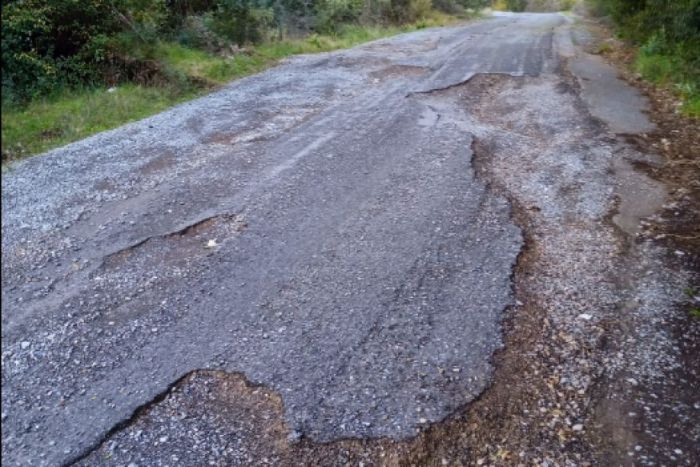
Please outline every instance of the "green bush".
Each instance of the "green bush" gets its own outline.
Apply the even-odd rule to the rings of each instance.
[[[202,15],[194,15],[185,17],[176,29],[172,33],[172,39],[181,45],[192,48],[215,52],[219,51],[226,45],[224,40],[213,31],[212,24],[212,17],[211,13],[206,13]]]
[[[73,86],[80,83],[89,83],[101,80],[103,67],[110,56],[110,36],[126,30],[145,38],[153,35],[163,16],[163,2],[143,0],[53,0],[49,2],[41,0],[16,0],[3,5],[2,26],[2,83],[4,99],[25,100],[37,95],[46,94],[65,86]]]
[[[527,6],[527,0],[505,0],[505,5],[507,10],[517,12],[521,12],[525,10]]]
[[[457,0],[433,0],[433,7],[437,10],[449,14],[456,14],[461,13],[463,9],[462,6],[457,3]]]
[[[698,101],[700,100],[700,0],[588,0],[589,10],[596,15],[610,16],[616,24],[621,37],[632,43],[641,46],[636,63],[637,70],[646,78],[652,81],[673,85],[686,100],[688,113],[697,114]]]
[[[364,0],[319,0],[316,4],[316,18],[314,28],[317,32],[331,34],[336,33],[343,24],[354,23],[359,19],[362,14],[364,5]]]
[[[256,7],[254,3],[250,0],[220,0],[217,8],[214,12],[212,26],[215,33],[239,45],[243,45],[249,43],[258,43],[262,41],[266,30],[272,23],[274,17],[272,9]]]
[[[391,17],[395,23],[400,24],[414,22],[417,20],[425,18],[428,15],[432,8],[432,0],[391,0]]]

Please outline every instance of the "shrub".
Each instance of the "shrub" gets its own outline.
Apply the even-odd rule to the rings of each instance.
[[[248,43],[257,43],[262,41],[266,30],[272,23],[273,17],[273,13],[271,9],[260,8],[255,6],[250,0],[220,0],[219,4],[213,15],[212,27],[215,33],[240,45]]]
[[[341,25],[356,22],[360,17],[362,13],[364,5],[364,0],[319,0],[316,5],[316,16],[314,29],[320,33],[336,33]]]
[[[480,9],[485,8],[491,5],[491,0],[459,0],[459,2],[464,8],[477,10]]]
[[[505,3],[508,10],[516,12],[520,12],[525,10],[527,6],[527,0],[506,0]]]
[[[462,8],[457,2],[456,0],[433,0],[433,7],[437,10],[441,11],[448,14],[456,14],[461,12]]]
[[[125,30],[145,38],[157,28],[164,10],[162,0],[86,0],[79,2],[72,0],[25,0],[9,2],[3,6],[2,25],[2,80],[3,94],[7,93],[13,100],[25,100],[39,94],[47,94],[63,86],[100,80],[105,61],[110,57],[110,36]]]
[[[433,7],[432,0],[411,0],[409,6],[411,13],[412,17],[412,21],[420,19],[425,19],[430,13]]]
[[[432,0],[391,0],[391,16],[394,22],[399,24],[406,23],[415,22],[416,20],[425,18],[430,12],[432,8]]]

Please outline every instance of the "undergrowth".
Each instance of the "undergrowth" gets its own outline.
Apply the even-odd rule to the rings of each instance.
[[[682,112],[700,119],[700,79],[680,56],[651,52],[642,47],[638,54],[635,63],[636,68],[643,78],[656,84],[672,88],[683,100]]]

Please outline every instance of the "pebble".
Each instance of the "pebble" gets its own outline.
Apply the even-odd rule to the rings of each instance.
[[[591,319],[592,319],[592,315],[585,313],[583,313],[577,316],[579,317],[577,318],[582,319],[587,321]]]
[[[583,426],[582,424],[576,424],[572,426],[572,430],[576,432],[578,432],[582,431],[584,427]]]
[[[297,430],[293,430],[288,434],[287,439],[289,443],[296,443],[300,441],[302,435],[300,434],[302,433]]]
[[[31,343],[27,341],[22,341],[20,345],[21,349],[24,350],[25,350],[30,347]]]

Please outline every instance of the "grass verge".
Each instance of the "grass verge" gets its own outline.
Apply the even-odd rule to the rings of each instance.
[[[179,78],[160,86],[147,86],[126,84],[113,88],[100,87],[63,91],[48,97],[37,99],[21,106],[2,104],[2,163],[42,152],[162,111],[178,103],[206,93],[232,80],[259,72],[274,65],[282,58],[297,54],[323,52],[350,47],[365,42],[427,27],[447,25],[458,19],[451,16],[436,14],[427,19],[410,25],[389,27],[345,25],[334,35],[312,35],[302,39],[265,43],[228,57],[221,56],[169,42],[160,42],[156,48],[157,61],[167,74]]]
[[[643,78],[655,84],[668,87],[681,97],[683,101],[682,112],[689,116],[700,118],[700,76],[688,70],[688,67],[680,57],[647,52],[642,48],[638,54],[635,63],[635,68]]]

